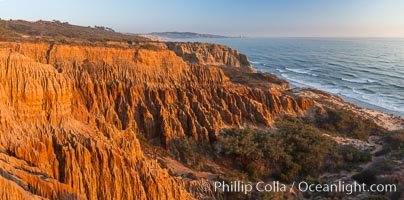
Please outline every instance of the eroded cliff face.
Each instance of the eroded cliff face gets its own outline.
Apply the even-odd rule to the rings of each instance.
[[[183,58],[183,59],[192,63],[207,65],[222,65],[235,67],[244,68],[250,71],[254,71],[246,55],[240,53],[236,50],[234,50],[226,46],[216,44],[198,43],[197,45],[194,43],[179,43],[169,42],[167,44],[167,48],[175,52],[179,56]]]
[[[85,97],[74,100],[82,92],[86,93],[88,90],[76,93],[78,83],[71,78],[72,74],[59,72],[51,65],[38,62],[42,55],[37,54],[39,59],[35,60],[10,48],[2,48],[0,55],[0,78],[1,82],[0,105],[0,178],[1,183],[0,196],[4,199],[29,199],[34,198],[67,199],[182,199],[192,198],[179,182],[168,175],[167,170],[161,169],[156,161],[145,159],[133,129],[123,129],[99,120],[99,125],[89,122],[90,118],[95,121],[99,116],[90,114],[89,106],[80,104]],[[85,108],[87,116],[79,117],[81,113],[73,113]],[[77,81],[87,81],[85,78]]]
[[[153,144],[159,145],[168,150],[174,148],[172,141],[186,137],[205,142],[214,142],[221,127],[252,125],[264,127],[270,127],[275,118],[284,114],[299,115],[312,105],[313,101],[288,94],[277,87],[273,87],[277,82],[258,87],[239,84],[233,76],[227,76],[222,67],[236,67],[248,70],[250,66],[245,56],[222,46],[199,44],[163,44],[157,49],[80,46],[40,43],[0,43],[0,183],[5,186],[0,189],[0,196],[5,199],[24,198],[76,199],[191,199],[196,197],[195,191],[186,190],[187,180],[170,175],[166,169],[162,169],[158,162],[144,155],[136,135],[140,134]],[[260,81],[260,76],[252,76],[248,79]]]

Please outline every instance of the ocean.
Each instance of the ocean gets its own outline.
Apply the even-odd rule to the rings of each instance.
[[[339,96],[349,102],[368,108],[383,111],[387,113],[404,116],[404,39],[370,39],[354,38],[350,39],[344,38],[224,38],[219,39],[184,39],[175,41],[193,41],[215,43],[227,45],[248,56],[254,68],[259,71],[272,73],[289,81],[293,87],[307,87],[322,90]]]

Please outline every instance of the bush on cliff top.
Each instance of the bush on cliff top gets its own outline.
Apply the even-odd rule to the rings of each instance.
[[[148,41],[148,39],[134,35],[131,35],[115,32],[111,29],[106,27],[96,26],[95,28],[91,27],[86,27],[82,26],[72,25],[66,22],[62,23],[56,19],[52,22],[39,20],[40,21],[32,22],[20,20],[0,20],[0,40],[11,41],[17,40],[32,41],[30,40],[37,41],[39,38],[46,41],[50,39],[58,41],[62,40],[71,39],[75,39],[84,40],[92,42],[99,41],[103,42],[108,41],[117,41],[121,42],[134,41]],[[27,36],[31,37],[22,37],[22,35]]]
[[[393,157],[399,160],[400,160],[404,159],[404,129],[400,130],[398,130],[389,132],[384,139],[384,141],[389,145],[385,145],[385,146],[382,151],[384,150],[384,151],[388,152],[392,151],[391,153]]]
[[[366,140],[371,134],[378,134],[385,131],[370,120],[366,119],[359,119],[354,115],[344,110],[327,110],[326,114],[318,115],[314,124],[319,128],[344,136],[353,138]]]
[[[390,133],[385,137],[385,141],[388,143],[390,148],[394,150],[403,149],[404,147],[404,129],[400,130],[388,132]]]
[[[219,136],[216,148],[220,155],[231,163],[231,166],[248,174],[250,179],[255,180],[261,180],[264,178],[274,178],[278,180],[289,182],[294,180],[305,179],[311,177],[316,177],[321,173],[325,171],[337,171],[343,169],[350,169],[362,162],[367,162],[371,158],[369,152],[363,152],[351,146],[339,146],[330,138],[323,136],[322,131],[312,125],[306,124],[295,118],[284,118],[276,122],[277,131],[273,132],[263,131],[249,128],[243,129],[227,129]]]

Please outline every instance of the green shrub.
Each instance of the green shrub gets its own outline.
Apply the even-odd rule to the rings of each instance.
[[[247,173],[252,180],[267,178],[271,177],[282,181],[289,182],[293,180],[305,179],[309,177],[316,177],[321,173],[325,171],[335,171],[343,169],[352,169],[361,163],[371,161],[371,155],[369,151],[361,151],[352,146],[346,145],[340,146],[330,138],[323,135],[323,131],[310,124],[305,124],[298,118],[286,117],[276,121],[276,131],[271,132],[248,128],[244,129],[227,129],[218,137],[217,144],[219,154],[227,158],[233,167]]]
[[[390,148],[394,150],[403,149],[404,147],[404,129],[402,130],[392,131],[385,137],[385,141],[388,143]]]
[[[157,46],[152,44],[145,44],[140,46],[141,49],[153,50],[157,50],[161,49]]]
[[[272,177],[284,181],[289,181],[297,179],[301,179],[307,176],[316,176],[327,167],[325,161],[334,153],[333,149],[336,145],[328,138],[324,137],[318,129],[310,125],[306,125],[292,118],[277,121],[276,125],[278,130],[274,133],[247,128],[245,129],[229,129],[217,139],[222,153],[233,161],[233,166],[248,173],[250,178],[254,179],[266,177]]]
[[[387,174],[391,173],[394,168],[394,164],[392,160],[387,158],[382,160],[377,161],[361,172],[351,177],[354,179],[359,182],[367,184],[367,185],[375,183],[377,178],[376,176],[382,174]]]
[[[176,139],[172,142],[172,146],[169,148],[173,151],[170,152],[173,153],[175,158],[185,164],[196,169],[201,169],[206,166],[205,165],[205,160],[209,152],[212,152],[211,148],[209,144],[198,141],[196,141],[192,138],[184,137],[185,138],[180,138]]]
[[[372,171],[368,170],[365,170],[361,172],[352,176],[353,179],[361,183],[365,183],[366,185],[370,185],[374,183],[376,180],[376,176]]]
[[[367,151],[362,151],[358,149],[352,145],[343,145],[338,148],[338,154],[342,156],[344,163],[341,167],[341,169],[347,170],[351,170],[352,169],[357,165],[364,162],[369,162],[372,160],[372,156],[370,151],[366,150]]]
[[[372,171],[376,174],[380,174],[392,171],[394,167],[394,163],[392,159],[390,158],[386,158],[382,160],[380,160],[374,163],[371,167]]]
[[[329,109],[325,115],[320,115],[316,117],[315,125],[320,128],[340,135],[358,139],[362,139],[364,140],[368,138],[372,134],[378,134],[385,131],[370,120],[364,119],[359,119],[353,114],[347,111],[343,110],[331,110]]]
[[[388,145],[389,150],[393,150],[393,157],[399,160],[400,160],[404,159],[404,129],[400,130],[394,131],[391,131],[385,138],[385,140]]]

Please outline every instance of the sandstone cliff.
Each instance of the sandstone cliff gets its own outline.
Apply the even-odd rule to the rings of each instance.
[[[230,48],[218,45],[181,43],[158,43],[158,48],[82,46],[42,43],[0,43],[0,184],[4,186],[0,190],[1,199],[23,199],[40,198],[57,199],[189,199],[197,197],[196,191],[190,191],[187,180],[169,174],[159,163],[143,153],[136,135],[142,135],[153,144],[160,146],[169,151],[175,148],[172,143],[175,139],[187,137],[197,141],[214,142],[221,127],[250,125],[260,127],[272,127],[273,119],[284,114],[298,115],[315,103],[311,100],[295,96],[282,90],[288,87],[282,82],[269,76],[262,76],[250,70],[250,64],[245,56]],[[231,68],[243,70],[250,81],[267,83],[243,85],[235,75],[228,75]]]
[[[235,67],[246,67],[251,70],[253,70],[249,62],[247,57],[243,54],[241,54],[237,51],[225,46],[216,44],[208,44],[200,43],[196,45],[193,43],[178,43],[168,42],[167,45],[168,49],[174,51],[178,56],[182,57],[187,61],[200,64],[219,65],[225,65]]]

